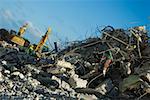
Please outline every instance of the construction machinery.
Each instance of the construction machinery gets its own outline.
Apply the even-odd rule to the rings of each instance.
[[[22,37],[22,36],[25,32],[28,26],[28,23],[26,23],[21,27],[20,28],[18,34],[18,36]]]
[[[30,53],[34,53],[37,55],[35,56],[41,57],[42,56],[42,52],[43,48],[46,48],[46,46],[44,45],[46,42],[50,33],[51,33],[51,28],[47,28],[49,29],[47,30],[44,36],[43,35],[40,41],[37,45],[35,44],[30,45],[29,49]]]
[[[37,52],[41,52],[42,48],[46,42],[48,38],[49,33],[50,35],[51,29],[52,28],[48,28],[48,29],[44,36],[42,36],[42,38],[36,47],[34,51]]]
[[[5,29],[0,29],[0,40],[3,40],[7,42],[12,44],[16,44],[20,46],[28,47],[30,44],[30,42],[26,39],[21,36],[25,33],[25,32],[28,25],[27,23],[25,24],[21,27],[20,28],[18,32],[17,34],[17,32],[13,30],[9,31]]]
[[[28,26],[28,24],[26,23],[21,27],[20,28],[18,32],[17,32],[13,30],[9,31],[5,29],[0,29],[0,39],[1,41],[5,41],[12,44],[12,45],[15,44],[19,45],[20,46],[27,50],[28,52],[29,50],[29,54],[36,54],[39,58],[42,53],[42,51],[46,51],[44,50],[48,51],[48,47],[47,47],[44,45],[46,42],[48,38],[49,33],[51,32],[51,28],[48,28],[48,29],[45,34],[37,45],[35,44],[30,44],[30,42],[26,39],[22,37],[26,30]],[[26,48],[23,47],[28,47]]]

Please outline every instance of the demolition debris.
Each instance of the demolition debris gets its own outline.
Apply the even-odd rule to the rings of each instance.
[[[148,32],[144,26],[139,26],[127,29],[115,29],[111,26],[106,26],[103,30],[98,30],[102,36],[93,38],[87,38],[86,40],[74,42],[65,48],[59,51],[56,41],[55,44],[55,50],[52,52],[46,52],[38,53],[31,50],[31,46],[21,46],[15,43],[10,42],[7,38],[6,31],[8,35],[8,31],[1,29],[0,32],[1,41],[0,42],[0,99],[36,99],[34,100],[43,99],[74,99],[72,100],[80,99],[93,100],[97,99],[112,100],[117,99],[121,100],[128,99],[145,99],[145,100],[150,98],[150,48]],[[43,56],[37,56],[40,54]]]

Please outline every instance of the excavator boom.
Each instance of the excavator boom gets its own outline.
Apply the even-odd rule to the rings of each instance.
[[[18,33],[19,34],[17,35],[21,37],[25,32],[28,26],[28,23],[25,24],[21,27],[20,28]]]
[[[40,52],[40,51],[48,38],[49,33],[51,33],[51,28],[47,28],[49,29],[47,31],[38,44],[35,49],[35,52]]]

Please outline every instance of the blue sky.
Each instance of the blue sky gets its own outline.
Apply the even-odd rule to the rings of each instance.
[[[132,26],[143,25],[148,25],[150,21],[150,4],[149,0],[0,0],[0,28],[4,27],[5,28],[9,29],[13,28],[17,31],[22,24],[26,22],[30,23],[30,26],[28,30],[25,35],[25,37],[29,39],[31,42],[36,43],[39,41],[41,36],[46,32],[48,26],[52,28],[52,33],[49,37],[51,43],[54,41],[62,42],[66,41],[81,40],[86,38],[87,37],[92,36],[96,36],[100,35],[96,32],[96,27],[98,26],[109,25],[113,26],[117,28],[127,28]]]

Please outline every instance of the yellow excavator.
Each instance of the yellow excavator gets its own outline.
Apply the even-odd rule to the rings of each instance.
[[[18,34],[16,31],[12,30],[9,32],[8,30],[4,29],[0,29],[0,40],[3,40],[7,42],[12,44],[16,44],[20,46],[28,47],[30,43],[27,39],[23,38],[22,36],[25,32],[28,26],[27,22],[26,24],[25,24],[21,27],[20,28],[18,32]]]

